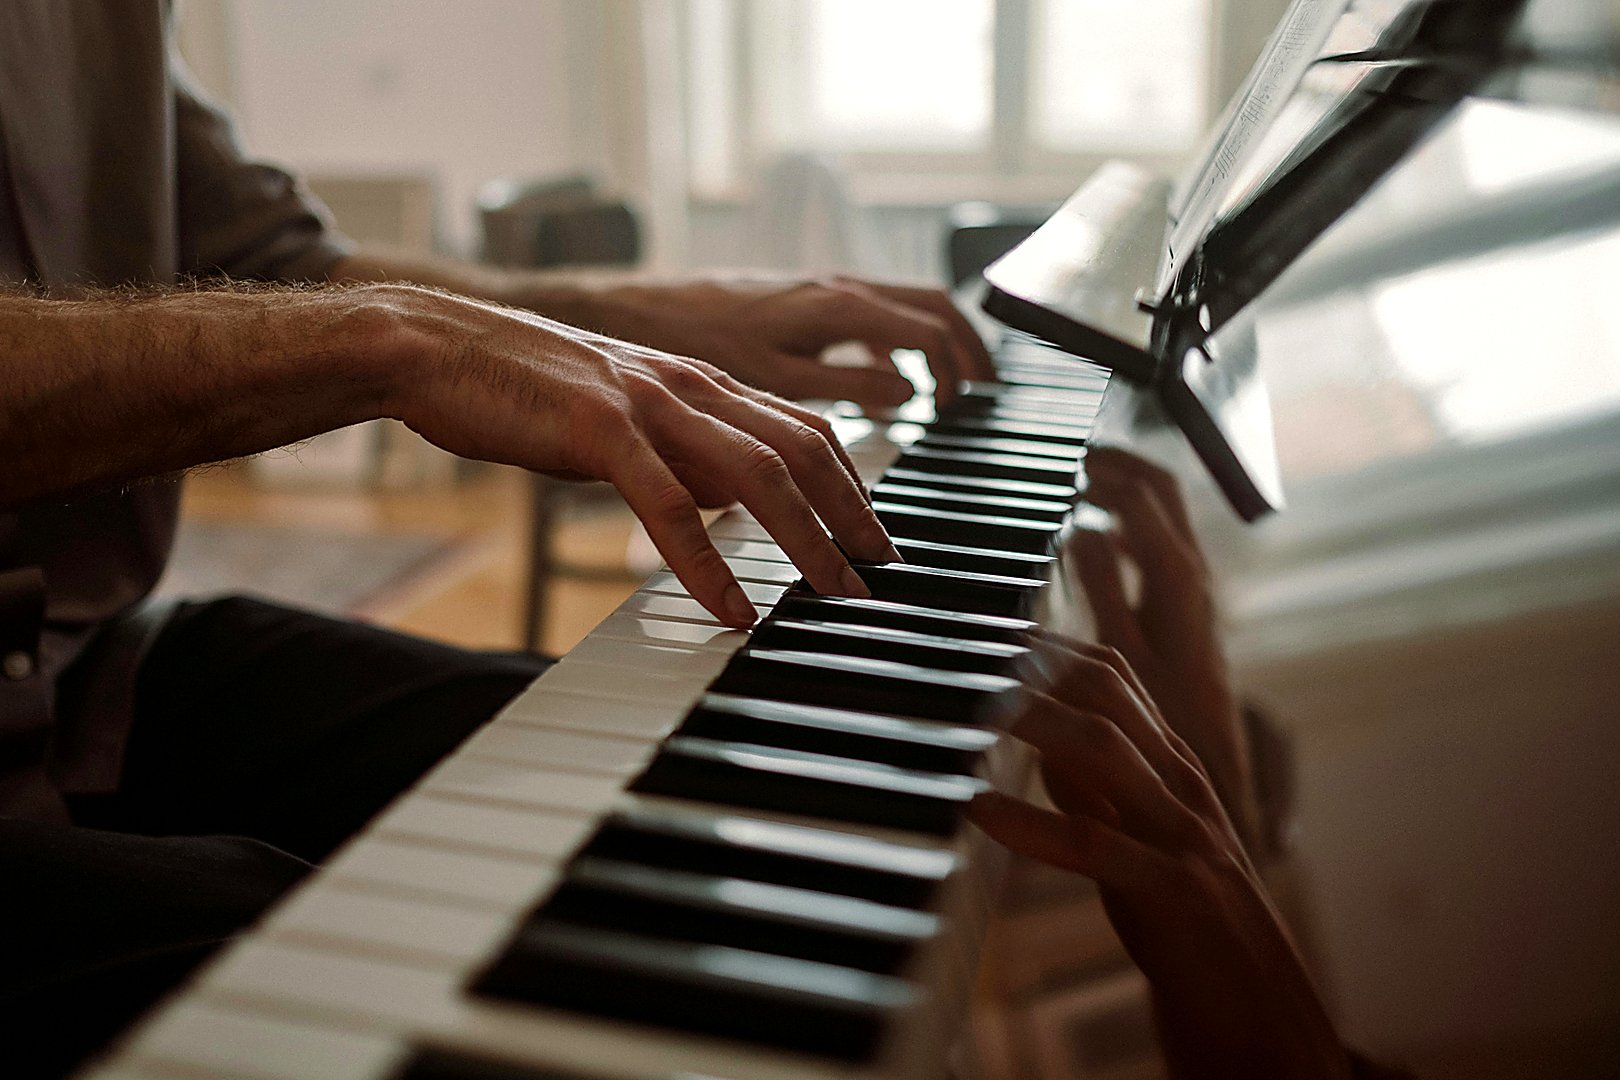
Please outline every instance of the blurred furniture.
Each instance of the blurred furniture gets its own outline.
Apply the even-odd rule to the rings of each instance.
[[[641,231],[634,211],[622,201],[601,195],[589,178],[576,176],[554,180],[528,181],[496,180],[484,186],[478,197],[485,262],[507,268],[532,268],[634,266],[642,252]],[[532,473],[529,551],[521,640],[525,649],[538,652],[543,640],[549,588],[556,577],[601,577],[603,569],[564,565],[556,559],[552,543],[559,515],[570,500],[606,490],[604,485],[567,484],[538,473]]]
[[[961,202],[951,208],[947,217],[946,262],[951,278],[951,288],[957,288],[979,275],[989,265],[1034,231],[1045,217],[1013,215],[988,202]]]

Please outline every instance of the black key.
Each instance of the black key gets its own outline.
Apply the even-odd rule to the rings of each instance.
[[[930,429],[926,435],[914,443],[915,447],[1044,458],[1073,462],[1083,456],[1085,447],[1032,440],[1028,440],[998,436],[937,433]]]
[[[884,974],[897,974],[920,943],[938,934],[940,920],[931,914],[813,891],[730,878],[676,871],[586,856],[572,862],[563,882],[530,921],[554,920],[629,932],[655,932],[660,938],[719,945],[805,959]]]
[[[1083,428],[1089,434],[1094,427],[1101,403],[1100,399],[1096,401],[1057,404],[1041,403],[1022,405],[1010,402],[1001,405],[987,406],[982,403],[969,403],[958,412],[954,405],[945,419],[972,418],[1023,423],[1053,423]]]
[[[948,612],[921,606],[890,603],[861,598],[825,597],[789,593],[783,596],[771,613],[773,618],[838,622],[869,626],[889,627],[940,636],[1021,645],[1036,624],[1026,619]]]
[[[870,490],[875,500],[928,507],[935,506],[946,510],[1059,522],[1071,511],[1073,505],[1067,501],[1033,499],[1015,496],[962,491],[949,491],[933,487],[886,482],[879,483]]]
[[[996,374],[997,382],[1008,386],[1029,387],[1044,389],[1074,389],[1101,392],[1102,388],[1094,376],[1084,374],[1068,375],[1055,371],[1045,370],[1013,364],[998,366]]]
[[[900,979],[816,962],[713,945],[676,942],[547,920],[523,927],[510,950],[473,984],[478,993],[641,1023],[798,1050],[854,1061],[872,1057],[895,1013],[914,1004],[916,992]]]
[[[613,813],[581,853],[654,866],[784,885],[869,900],[877,903],[921,909],[928,906],[941,884],[959,868],[959,860],[952,852],[906,846],[863,836],[726,814],[674,813],[645,807]]]
[[[1011,693],[1021,684],[1005,676],[936,670],[859,657],[850,657],[750,648],[734,657],[710,688],[717,692],[965,724],[982,722],[994,716],[997,696]]]
[[[1072,480],[1062,483],[1034,482],[960,475],[912,469],[898,466],[885,471],[880,483],[900,483],[913,486],[926,486],[949,490],[959,490],[1054,501],[1072,502],[1079,498],[1079,492]]]
[[[993,415],[954,415],[947,409],[928,429],[930,433],[955,434],[985,437],[1007,437],[1033,441],[1043,441],[1065,446],[1084,446],[1091,428],[1089,424],[1069,424],[1052,421],[1025,421],[1001,418]]]
[[[1052,555],[1011,552],[903,538],[890,538],[905,561],[911,564],[1048,581],[1056,558]]]
[[[680,726],[682,734],[782,747],[833,756],[878,762],[902,768],[971,775],[984,751],[997,740],[995,734],[985,729],[915,721],[883,715],[712,693],[705,694]]]
[[[874,500],[872,506],[882,524],[894,536],[1033,554],[1049,554],[1060,527],[1058,523],[988,515],[963,513]]]
[[[898,563],[878,564],[854,561],[852,566],[871,592],[871,599],[974,614],[1014,617],[1025,617],[1044,584],[1017,577],[1006,577]]]
[[[905,451],[896,462],[897,467],[927,472],[987,477],[1059,485],[1074,486],[1077,469],[1075,463],[1045,458],[1035,458],[1015,455],[939,449],[918,446]]]
[[[646,770],[629,787],[635,792],[766,811],[780,812],[950,836],[956,832],[967,803],[986,786],[976,777],[910,770],[794,750],[680,735],[668,737]]]
[[[1095,407],[1103,396],[1103,389],[1071,388],[1046,388],[1011,386],[1005,384],[969,382],[962,385],[957,398],[951,405],[952,409],[970,412],[1005,408],[1047,410],[1060,413],[1066,408],[1088,405]]]
[[[444,1048],[425,1047],[415,1051],[400,1069],[392,1074],[392,1080],[602,1080],[571,1071],[565,1072],[550,1067],[511,1062]]]
[[[989,674],[1005,674],[1027,650],[1019,646],[932,635],[881,627],[860,626],[816,620],[798,620],[773,617],[756,628],[751,639],[753,647],[869,657],[942,670],[983,672]]]

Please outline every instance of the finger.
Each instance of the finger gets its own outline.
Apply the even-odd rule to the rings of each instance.
[[[739,430],[747,431],[771,448],[786,464],[792,479],[811,507],[851,556],[870,561],[896,561],[899,556],[857,481],[834,450],[836,438],[813,425],[770,406],[717,388],[719,392],[707,403],[710,414]]]
[[[649,537],[689,593],[721,622],[739,628],[750,628],[757,620],[757,611],[711,542],[691,495],[661,458],[643,439],[630,440],[606,477],[616,487],[647,530]]]
[[[978,332],[957,307],[948,294],[939,289],[899,285],[866,283],[868,288],[890,299],[926,310],[944,320],[960,353],[962,360],[961,372],[968,378],[983,381],[994,380],[995,367],[987,347]]]
[[[916,387],[889,363],[886,367],[846,367],[827,364],[801,356],[783,354],[774,361],[771,370],[771,380],[775,388],[788,397],[810,400],[852,401],[868,412],[898,407],[916,395]]]
[[[1125,893],[1136,893],[1152,889],[1161,881],[1161,859],[1147,846],[1096,819],[1073,817],[1036,806],[999,792],[989,791],[975,797],[968,810],[968,817],[991,838],[1027,858],[1088,876],[1103,886]]]
[[[662,455],[688,469],[713,475],[717,486],[730,490],[785,552],[815,590],[824,594],[865,597],[871,593],[821,524],[782,456],[755,435],[683,405],[679,410],[661,410],[654,425],[654,441]]]
[[[1118,549],[1110,533],[1080,529],[1069,542],[1078,577],[1102,641],[1119,649],[1138,662],[1145,658],[1146,646],[1136,614],[1127,597]]]
[[[1195,753],[1167,721],[1138,673],[1124,656],[1112,649],[1095,647],[1086,655],[1108,666],[1143,706],[1153,722],[1153,731],[1126,729],[1128,737],[1139,738],[1138,744],[1170,787],[1188,806],[1194,806],[1193,796],[1203,794],[1197,789],[1207,786],[1208,776]],[[1171,754],[1164,754],[1158,748],[1161,741]]]
[[[1199,583],[1206,572],[1201,554],[1189,536],[1176,524],[1151,487],[1116,474],[1098,475],[1092,472],[1085,498],[1114,514],[1121,527],[1121,540],[1153,586],[1183,589]]]
[[[957,396],[959,383],[965,377],[964,360],[945,320],[935,314],[883,297],[862,284],[850,282],[826,289],[823,310],[829,331],[825,344],[853,338],[882,353],[901,348],[917,349],[924,353],[936,382],[936,395],[941,403],[948,403]]]
[[[1088,450],[1086,464],[1089,475],[1100,469],[1106,482],[1133,482],[1145,486],[1157,496],[1178,531],[1189,540],[1196,539],[1179,481],[1174,474],[1136,454],[1119,447],[1099,446]]]
[[[853,462],[829,421],[818,413],[791,400],[749,385],[718,369],[704,365],[716,383],[733,393],[785,413],[820,433],[832,448],[849,477],[864,492],[865,486]]]
[[[1099,796],[1118,810],[1125,831],[1157,845],[1178,846],[1189,837],[1196,821],[1136,746],[1109,716],[1068,707],[1051,697],[1033,694],[1030,704],[1007,725],[1008,733],[1041,751],[1043,771],[1049,775],[1048,793],[1062,810],[1087,812]]]

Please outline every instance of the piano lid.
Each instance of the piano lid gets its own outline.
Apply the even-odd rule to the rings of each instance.
[[[1225,349],[1210,338],[1241,313],[1467,100],[1490,96],[1620,111],[1620,13],[1601,0],[1295,0],[1195,166],[1170,194],[1161,214],[1153,205],[1163,187],[1127,166],[1109,166],[1097,174],[1041,229],[987,271],[986,310],[1004,321],[1151,386],[1242,516],[1251,520],[1282,504],[1264,389],[1246,351]],[[1597,177],[1578,196],[1607,210],[1613,187]],[[1507,226],[1546,231],[1546,216],[1526,205]],[[1490,229],[1484,243],[1497,244],[1502,230]],[[1559,199],[1565,227],[1571,201]],[[1469,243],[1453,230],[1446,242]]]

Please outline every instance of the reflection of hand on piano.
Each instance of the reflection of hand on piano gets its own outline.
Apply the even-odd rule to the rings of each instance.
[[[1117,532],[1080,531],[1072,539],[1074,560],[1102,642],[1119,650],[1139,675],[1174,731],[1187,742],[1209,773],[1246,846],[1253,852],[1260,834],[1248,751],[1241,715],[1229,681],[1208,571],[1175,476],[1134,455],[1118,449],[1095,447],[1087,457],[1088,500],[1112,512]],[[1136,568],[1140,583],[1134,604],[1129,596],[1121,563],[1127,559]]]
[[[1039,749],[1045,788],[1055,810],[995,791],[979,795],[972,806],[973,819],[991,836],[1024,855],[1089,876],[1097,882],[1114,929],[1151,986],[1167,1062],[1177,1080],[1198,1077],[1332,1078],[1352,1076],[1347,1054],[1203,767],[1185,742],[1168,726],[1130,666],[1112,649],[1048,638],[1043,668],[1050,693],[1034,694],[1006,725],[1011,734]]]

